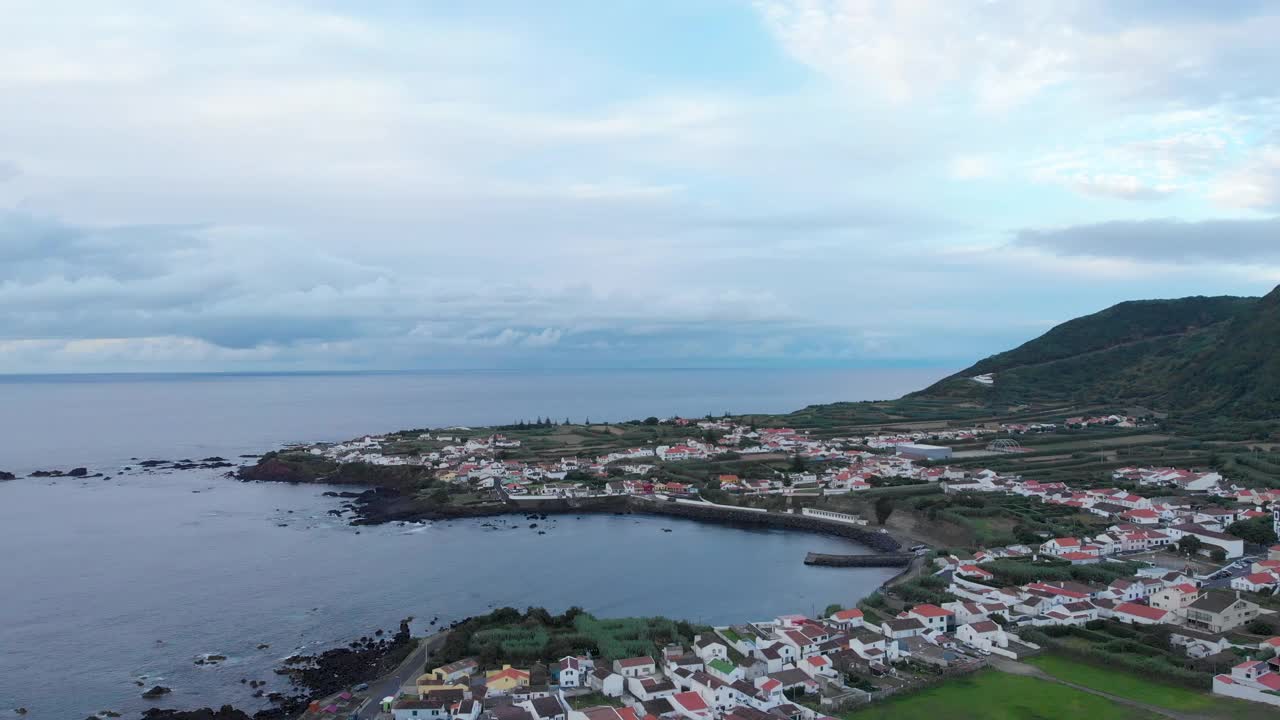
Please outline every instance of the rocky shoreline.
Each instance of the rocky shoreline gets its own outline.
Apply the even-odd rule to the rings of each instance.
[[[293,695],[275,694],[267,696],[273,701],[273,707],[250,714],[229,704],[216,709],[206,707],[190,710],[162,709],[152,708],[143,713],[143,720],[279,720],[298,716],[313,699],[326,697],[362,682],[372,681],[394,670],[416,647],[409,628],[412,617],[402,620],[396,633],[388,636],[382,629],[353,641],[346,646],[330,649],[316,655],[295,655],[288,658],[274,671],[279,675],[287,676],[299,692]]]

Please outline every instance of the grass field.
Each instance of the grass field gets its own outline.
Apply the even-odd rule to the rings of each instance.
[[[848,720],[1000,720],[1149,720],[1159,717],[1084,692],[1035,678],[1007,674],[991,670],[967,677],[956,679],[936,687],[846,714]]]
[[[1162,708],[1216,718],[1277,718],[1275,711],[1263,705],[1213,696],[1207,692],[1200,692],[1150,681],[1137,675],[1114,669],[1095,666],[1060,656],[1044,655],[1025,661],[1059,679],[1114,695]]]

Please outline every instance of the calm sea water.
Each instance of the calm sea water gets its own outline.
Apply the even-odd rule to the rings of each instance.
[[[193,707],[231,703],[251,710],[257,707],[241,678],[277,681],[270,668],[295,650],[322,650],[410,616],[447,622],[503,605],[542,605],[557,611],[575,603],[604,616],[660,614],[717,623],[820,610],[831,602],[852,603],[879,585],[892,570],[811,568],[801,564],[807,551],[855,552],[859,549],[834,538],[773,531],[752,531],[660,518],[568,516],[548,521],[544,536],[512,518],[501,522],[520,528],[492,530],[479,520],[355,529],[326,514],[338,501],[320,496],[327,487],[237,483],[212,472],[119,473],[131,457],[182,458],[264,451],[284,441],[334,439],[401,427],[500,422],[543,415],[600,420],[658,415],[787,410],[822,401],[892,397],[945,373],[898,371],[701,371],[546,373],[434,373],[394,375],[9,377],[0,381],[0,468],[14,471],[83,465],[112,474],[112,479],[22,479],[0,485],[0,714],[25,705],[30,720],[75,720],[108,708],[135,716],[148,705],[135,681],[173,687],[161,707]],[[220,653],[230,658],[216,668],[192,664],[201,653]]]

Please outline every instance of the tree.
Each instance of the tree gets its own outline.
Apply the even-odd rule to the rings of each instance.
[[[443,505],[448,503],[449,499],[449,492],[447,488],[443,486],[441,486],[432,491],[430,495],[430,498],[432,502],[438,505]]]
[[[1248,632],[1257,635],[1268,635],[1272,633],[1272,625],[1261,618],[1256,618],[1248,623],[1245,628]]]
[[[1202,549],[1204,544],[1198,537],[1191,535],[1184,535],[1178,542],[1178,546],[1181,551],[1186,554],[1193,554],[1197,553]]]
[[[823,617],[829,617],[840,611],[844,609],[840,604],[836,603],[837,604],[831,604],[826,607],[823,612]]]
[[[883,526],[891,515],[894,509],[894,502],[892,498],[888,496],[881,496],[875,503],[874,508],[877,524]]]
[[[1227,532],[1243,539],[1249,543],[1268,546],[1277,543],[1277,537],[1274,527],[1273,519],[1269,515],[1233,523],[1227,528]]]
[[[1214,548],[1209,555],[1214,562],[1225,562],[1226,558],[1226,553],[1224,549],[1220,548]]]
[[[791,463],[791,470],[795,472],[804,472],[806,468],[806,460],[801,454],[796,453],[792,456]]]
[[[651,416],[644,419],[644,425],[655,425],[659,424],[659,420],[656,416]]]

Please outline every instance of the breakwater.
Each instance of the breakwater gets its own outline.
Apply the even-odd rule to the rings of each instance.
[[[467,507],[424,510],[416,505],[410,496],[379,488],[361,494],[355,501],[362,513],[356,524],[377,524],[391,520],[445,520],[525,513],[538,514],[635,513],[664,515],[745,527],[771,527],[837,536],[857,542],[881,553],[898,553],[902,545],[888,533],[849,523],[800,513],[777,512],[692,501],[629,495],[554,498],[505,496],[503,502]]]
[[[852,525],[799,514],[776,512],[759,512],[708,503],[677,502],[632,496],[630,506],[634,511],[655,514],[667,515],[746,526],[761,526],[791,529],[838,536],[852,540],[883,553],[895,553],[901,549],[901,544],[889,534]]]
[[[839,567],[904,567],[910,564],[915,556],[910,553],[882,553],[861,555],[829,554],[809,552],[806,556],[804,563],[808,565]]]

